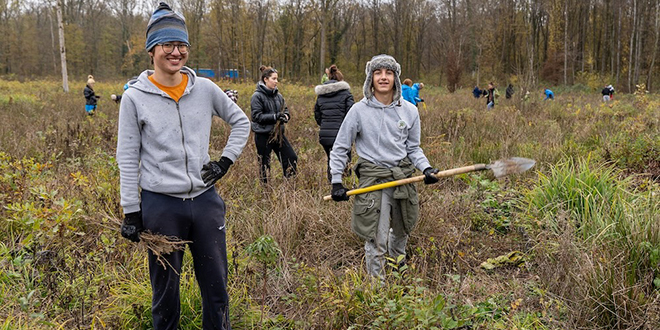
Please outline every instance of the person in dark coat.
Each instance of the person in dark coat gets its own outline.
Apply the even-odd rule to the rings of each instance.
[[[614,89],[612,85],[608,85],[604,87],[604,88],[601,92],[603,96],[603,100],[604,102],[608,102],[613,99]]]
[[[284,98],[279,92],[277,88],[278,82],[278,72],[274,68],[261,66],[261,78],[251,99],[252,130],[255,134],[255,142],[260,164],[260,175],[262,183],[267,183],[267,178],[270,167],[270,155],[273,150],[282,165],[284,177],[291,177],[297,173],[297,156],[292,146],[284,134],[285,125],[290,119],[290,114],[288,108],[286,107]],[[279,128],[279,132],[275,130]]]
[[[330,152],[335,141],[337,134],[345,116],[354,103],[354,99],[350,91],[350,86],[347,82],[343,81],[343,74],[338,70],[336,65],[332,65],[329,69],[329,80],[323,84],[315,87],[315,91],[317,98],[314,110],[315,120],[320,127],[319,134],[319,142],[323,147],[326,153],[328,161],[327,174],[328,180],[331,181],[331,177],[329,164]],[[351,153],[349,149],[348,154],[348,159],[351,160]]]
[[[475,86],[472,92],[473,96],[478,99],[479,98],[483,95],[483,91],[478,88],[480,87],[476,86]]]
[[[92,75],[88,75],[88,80],[83,92],[84,96],[86,100],[86,104],[85,109],[87,114],[91,116],[97,108],[97,102],[100,97],[96,95],[93,88],[95,81]]]
[[[505,93],[506,99],[511,99],[511,98],[514,93],[514,88],[512,84],[509,84],[506,90],[506,95]]]
[[[492,110],[495,104],[494,102],[495,100],[495,89],[494,84],[493,82],[489,82],[488,87],[488,89],[483,91],[483,92],[487,99],[487,110]]]

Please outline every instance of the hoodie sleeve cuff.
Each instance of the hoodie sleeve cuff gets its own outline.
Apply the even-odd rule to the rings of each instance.
[[[126,205],[125,207],[123,207],[124,214],[132,213],[137,212],[141,210],[140,205],[141,204],[134,204],[130,205]]]

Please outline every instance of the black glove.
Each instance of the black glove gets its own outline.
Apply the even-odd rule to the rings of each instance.
[[[349,200],[349,196],[346,193],[348,190],[344,187],[342,183],[336,183],[332,184],[332,189],[331,196],[333,200],[337,202],[341,201],[345,201]]]
[[[212,185],[226,174],[229,168],[233,163],[229,158],[223,156],[219,161],[212,161],[204,165],[202,168],[201,176],[206,186],[207,187],[213,186]]]
[[[423,104],[424,100],[425,99],[420,99],[419,103],[420,102],[422,102]]]
[[[134,242],[139,242],[140,240],[139,234],[144,230],[141,211],[125,214],[125,217],[121,226],[121,236]]]
[[[425,184],[433,184],[438,182],[439,180],[434,174],[438,173],[439,171],[438,169],[430,167],[428,167],[422,172],[425,176],[424,181]]]
[[[283,123],[287,123],[289,121],[289,117],[284,113],[280,113],[277,118],[277,120],[283,122]]]

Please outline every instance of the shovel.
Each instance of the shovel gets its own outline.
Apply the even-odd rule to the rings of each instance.
[[[535,160],[519,157],[513,157],[508,159],[498,160],[491,164],[478,164],[451,169],[439,172],[433,175],[439,178],[452,176],[475,171],[491,170],[496,178],[499,178],[507,175],[521,173],[527,171],[535,165]],[[403,179],[374,185],[367,187],[350,190],[346,193],[348,196],[355,195],[402,185],[425,180],[423,175]],[[328,195],[322,198],[327,201],[333,199]]]

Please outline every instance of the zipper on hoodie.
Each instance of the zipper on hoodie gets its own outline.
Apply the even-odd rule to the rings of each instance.
[[[186,176],[189,178],[190,184],[190,189],[188,193],[189,196],[192,192],[193,188],[193,184],[192,179],[190,176],[188,168],[188,158],[187,151],[185,145],[185,138],[184,131],[181,114],[179,104],[180,103],[175,101],[178,116],[181,130],[181,137],[182,145],[184,153],[185,161],[184,159],[185,165]]]

